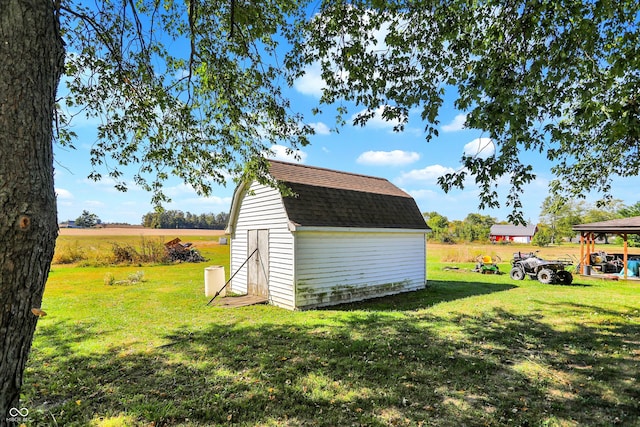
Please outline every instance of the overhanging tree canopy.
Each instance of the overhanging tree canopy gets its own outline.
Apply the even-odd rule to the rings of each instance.
[[[383,117],[397,122],[398,131],[406,125],[410,111],[418,109],[424,122],[427,141],[437,134],[438,114],[443,105],[446,89],[456,93],[455,107],[466,113],[466,127],[481,130],[497,144],[497,155],[484,159],[479,156],[463,156],[464,168],[438,180],[444,189],[463,188],[466,177],[473,177],[481,189],[480,207],[494,207],[499,204],[496,179],[507,176],[511,184],[506,204],[514,209],[512,217],[522,220],[520,197],[523,186],[535,177],[532,167],[519,161],[521,150],[538,152],[554,162],[553,171],[558,178],[550,185],[554,191],[573,197],[592,191],[600,192],[605,200],[611,197],[611,179],[615,176],[636,176],[640,167],[640,62],[639,5],[637,1],[599,1],[567,0],[546,2],[488,0],[473,2],[455,0],[443,2],[362,0],[346,2],[323,2],[316,15],[305,28],[306,36],[296,44],[288,65],[319,63],[327,85],[321,100],[325,105],[348,100],[366,109],[354,121],[363,125],[382,107]]]
[[[253,2],[232,1],[182,2],[148,0],[87,3],[83,1],[67,0],[61,2],[59,9],[67,50],[64,86],[60,100],[58,142],[64,145],[72,144],[74,136],[66,125],[74,120],[99,118],[98,137],[91,150],[91,160],[94,170],[90,177],[97,180],[106,174],[115,181],[118,189],[126,191],[130,181],[153,193],[153,201],[158,204],[168,200],[162,189],[163,183],[170,175],[180,177],[202,195],[209,195],[214,182],[224,184],[230,178],[248,175],[265,182],[267,165],[264,158],[273,144],[280,144],[292,150],[308,143],[307,136],[313,133],[300,114],[290,108],[289,101],[283,94],[285,72],[278,55],[287,39],[293,37],[291,22],[304,22],[305,8],[296,1]],[[123,172],[128,165],[138,165],[139,169],[132,177]]]
[[[325,104],[339,103],[340,121],[350,103],[367,108],[354,122],[364,124],[379,109],[402,130],[411,109],[420,109],[427,139],[437,134],[438,116],[446,86],[459,93],[454,106],[467,114],[466,126],[484,131],[498,144],[498,155],[487,159],[464,157],[465,170],[441,178],[444,189],[461,186],[469,174],[481,187],[481,207],[497,206],[495,179],[507,175],[512,183],[507,202],[518,215],[521,187],[535,177],[531,167],[517,160],[520,149],[536,151],[557,162],[555,170],[571,195],[595,188],[608,195],[612,176],[637,175],[640,164],[639,66],[638,7],[637,1],[446,1],[286,1],[192,0],[187,2],[164,0],[81,1],[3,0],[0,4],[0,57],[0,205],[3,209],[0,232],[0,425],[18,403],[22,376],[31,343],[44,288],[56,239],[56,204],[53,183],[52,139],[71,146],[74,134],[66,126],[73,114],[102,120],[92,152],[95,179],[105,172],[124,190],[127,182],[122,167],[139,165],[133,182],[153,192],[155,202],[163,202],[162,183],[171,173],[182,178],[206,195],[214,182],[224,182],[230,173],[269,183],[263,153],[275,142],[293,149],[306,143],[311,130],[291,107],[282,90],[303,73],[306,65],[319,62],[327,85],[321,101]],[[63,73],[68,92],[55,94]],[[282,47],[291,51],[285,58]]]

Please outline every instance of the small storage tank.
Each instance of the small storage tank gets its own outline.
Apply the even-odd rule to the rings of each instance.
[[[205,284],[205,296],[210,297],[214,296],[216,292],[220,291],[219,297],[220,296],[224,297],[226,292],[226,288],[223,289],[225,282],[225,273],[224,266],[211,266],[205,268],[204,276]]]

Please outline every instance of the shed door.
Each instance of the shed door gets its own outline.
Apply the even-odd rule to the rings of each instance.
[[[248,254],[252,254],[257,248],[257,252],[252,256],[248,262],[248,271],[247,294],[268,297],[268,287],[269,247],[269,230],[248,230]]]

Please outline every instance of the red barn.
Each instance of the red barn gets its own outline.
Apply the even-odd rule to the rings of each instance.
[[[491,227],[490,232],[490,240],[493,242],[503,242],[526,243],[530,243],[538,228],[536,225],[523,225],[501,224],[496,224]]]

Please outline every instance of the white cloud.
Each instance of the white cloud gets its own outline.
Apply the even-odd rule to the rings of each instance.
[[[320,98],[326,85],[321,75],[321,69],[319,63],[315,63],[306,69],[304,75],[296,80],[294,83],[294,88],[299,92],[305,95],[309,95]]]
[[[407,136],[408,135],[412,136],[416,138],[420,138],[424,136],[424,130],[420,128],[412,127],[405,127],[404,132]]]
[[[415,190],[407,191],[414,199],[419,200],[432,200],[438,198],[438,197],[442,197],[440,193],[436,191],[428,189],[424,189],[420,190]]]
[[[93,191],[97,191],[101,193],[122,194],[123,192],[119,190],[115,187],[118,182],[112,178],[107,176],[103,176],[100,180],[96,181],[89,178],[85,178],[77,182],[81,185],[85,185],[89,188],[93,188],[92,192]],[[128,180],[124,182],[127,188],[127,193],[137,192],[144,191],[132,180]]]
[[[267,154],[269,158],[276,160],[299,163],[304,163],[307,157],[307,153],[300,150],[296,150],[292,152],[288,152],[287,147],[280,145],[273,145]]]
[[[318,122],[316,123],[309,123],[309,127],[310,126],[314,129],[316,134],[321,135],[328,135],[332,134],[330,129],[327,125],[322,122]]]
[[[65,189],[60,188],[56,188],[55,191],[58,200],[70,200],[74,199],[74,198],[73,194],[69,191]]]
[[[173,186],[164,188],[163,193],[172,199],[176,199],[178,197],[196,197],[197,193],[193,187],[189,184],[183,182]]]
[[[457,114],[451,123],[442,126],[442,131],[445,132],[454,132],[462,130],[465,128],[466,114]]]
[[[419,153],[399,150],[395,150],[391,151],[368,151],[361,154],[357,159],[357,163],[370,165],[383,166],[399,166],[414,163],[420,159]]]
[[[464,146],[464,154],[467,156],[472,156],[481,158],[486,159],[491,156],[495,155],[495,145],[490,138],[476,138]]]
[[[166,209],[174,209],[192,212],[193,213],[209,211],[216,212],[228,210],[231,204],[232,197],[227,197],[213,196],[203,197],[196,196],[178,200],[175,200],[165,206]]]
[[[426,185],[437,185],[437,179],[444,174],[456,172],[453,168],[447,167],[440,165],[431,165],[421,169],[416,169],[402,174],[395,181],[401,185],[417,184]]]

